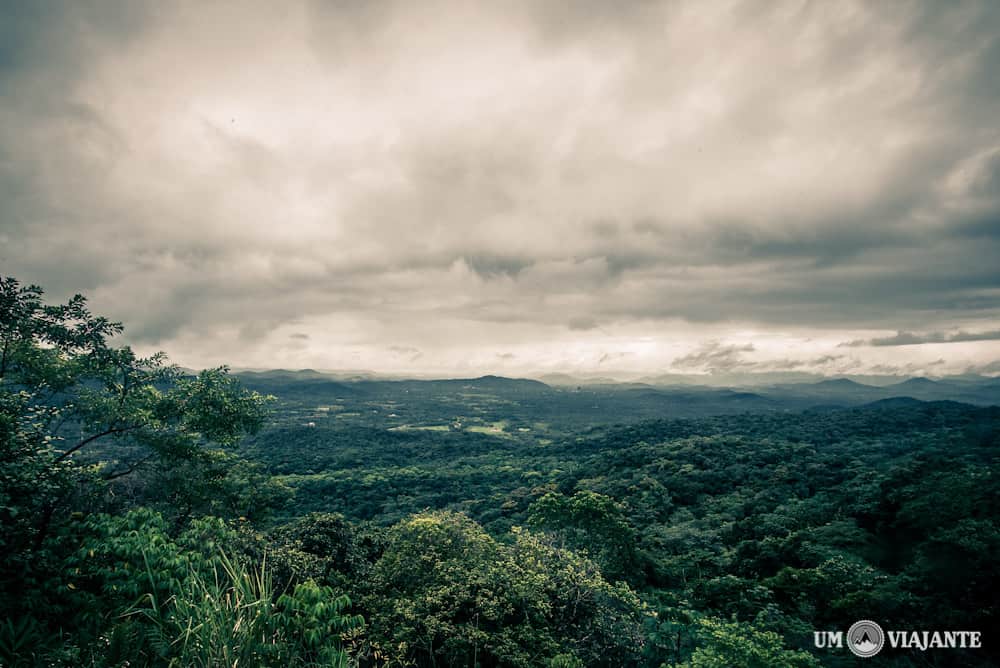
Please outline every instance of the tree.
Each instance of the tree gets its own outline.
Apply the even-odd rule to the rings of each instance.
[[[529,508],[528,523],[554,533],[566,546],[584,552],[599,565],[605,576],[610,579],[635,579],[637,574],[636,533],[625,517],[622,507],[612,498],[590,491],[577,491],[571,498],[552,492],[535,501]]]
[[[373,636],[387,639],[387,649],[400,661],[415,661],[417,665],[548,666],[551,658],[558,665],[574,665],[574,657],[589,666],[635,666],[643,649],[642,625],[644,610],[636,595],[623,583],[609,584],[590,559],[550,544],[543,536],[516,530],[512,543],[497,541],[465,515],[441,511],[416,515],[393,526],[384,554],[374,566],[365,608],[370,612]]]
[[[706,618],[698,622],[699,645],[687,663],[675,664],[672,668],[772,668],[776,666],[791,668],[818,668],[819,662],[811,655],[804,651],[784,649],[781,636],[773,632],[760,631],[749,624]]]
[[[43,610],[23,610],[32,599],[26,592],[51,591],[40,583],[58,571],[58,556],[73,548],[81,508],[96,509],[107,500],[106,492],[139,469],[151,467],[171,467],[204,460],[211,451],[235,444],[243,435],[257,430],[263,424],[268,397],[243,389],[224,366],[187,377],[161,353],[142,358],[126,346],[114,347],[108,339],[123,332],[122,324],[91,314],[84,297],[77,295],[61,306],[44,304],[39,286],[23,286],[14,278],[0,277],[0,529],[0,546],[6,554],[0,572],[0,606],[10,615]]]
[[[159,513],[138,508],[121,516],[95,515],[86,520],[93,533],[70,560],[72,586],[82,607],[97,624],[77,624],[74,641],[87,640],[87,632],[96,627],[107,642],[90,642],[76,665],[91,664],[86,655],[92,651],[100,665],[224,666],[347,666],[340,635],[363,628],[363,619],[346,613],[350,599],[310,580],[282,589],[274,586],[265,562],[256,563],[228,550],[239,541],[233,529],[217,518],[195,520],[174,538],[168,532],[169,524]]]
[[[351,580],[370,565],[365,559],[364,550],[359,544],[357,529],[340,514],[332,513],[310,513],[274,530],[268,547],[272,570],[279,584],[287,585],[312,579],[321,584],[342,587],[349,585]]]

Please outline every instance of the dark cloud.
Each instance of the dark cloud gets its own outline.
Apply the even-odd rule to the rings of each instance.
[[[606,352],[601,354],[596,364],[599,366],[609,363],[613,363],[620,360],[634,356],[636,354],[631,351],[619,351],[615,352]]]
[[[1000,374],[1000,359],[996,359],[984,364],[972,365],[967,368],[967,373],[987,375],[993,375]]]
[[[904,331],[899,331],[893,336],[860,340],[854,340],[840,344],[839,347],[867,347],[890,346],[904,346],[931,343],[947,343],[985,341],[995,341],[1000,340],[1000,329],[991,331],[975,332],[958,331],[954,332],[930,332],[922,334]]]
[[[598,327],[598,323],[594,318],[587,316],[576,316],[569,319],[567,325],[570,330],[577,331],[588,331]]]
[[[673,361],[673,366],[682,370],[702,371],[712,373],[729,372],[753,365],[745,359],[744,353],[750,353],[755,351],[754,345],[749,343],[740,345],[726,345],[717,341],[709,341],[692,353],[678,358]]]
[[[482,255],[464,256],[463,260],[470,268],[482,277],[488,279],[502,276],[515,277],[525,269],[533,264],[533,260],[529,259]]]

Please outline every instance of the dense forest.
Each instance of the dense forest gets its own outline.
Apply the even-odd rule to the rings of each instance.
[[[688,388],[671,394],[643,387],[554,389],[541,383],[490,377],[468,381],[382,382],[337,380],[318,374],[231,374],[225,367],[193,373],[114,344],[123,326],[91,313],[84,297],[49,305],[40,288],[2,277],[0,288],[0,666],[466,666],[759,668],[857,665],[847,648],[815,648],[813,631],[845,631],[857,619],[877,620],[885,629],[981,631],[982,649],[887,649],[869,662],[886,666],[986,666],[1000,661],[995,639],[999,630],[1000,407],[951,401],[890,397],[892,392],[835,385],[838,402],[814,387],[766,394]],[[980,397],[990,388],[963,386],[961,398]]]

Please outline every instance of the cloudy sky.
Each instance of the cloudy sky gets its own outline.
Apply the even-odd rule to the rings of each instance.
[[[54,299],[83,291],[97,310],[125,323],[128,343],[144,351],[164,349],[180,364],[372,370],[406,374],[533,374],[554,371],[616,375],[781,371],[934,374],[1000,370],[1000,2],[679,2],[366,0],[255,2],[0,2],[0,273],[42,285]]]

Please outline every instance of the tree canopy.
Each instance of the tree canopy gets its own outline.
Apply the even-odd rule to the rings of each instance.
[[[39,286],[23,286],[14,278],[0,277],[0,547],[6,556],[0,569],[0,608],[13,615],[46,617],[58,609],[73,617],[74,586],[65,573],[66,555],[78,547],[89,529],[86,517],[94,510],[120,508],[130,495],[152,500],[168,490],[161,478],[180,469],[187,472],[183,487],[189,497],[241,471],[239,466],[215,471],[211,465],[244,435],[256,432],[264,423],[268,398],[242,387],[223,367],[190,375],[171,365],[162,353],[140,358],[129,346],[115,346],[112,339],[123,332],[122,324],[91,314],[85,298],[77,294],[64,304],[44,304]],[[187,520],[195,508],[171,507],[177,520]]]

